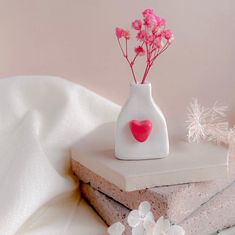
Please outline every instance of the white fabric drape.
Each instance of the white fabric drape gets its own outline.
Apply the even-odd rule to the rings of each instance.
[[[68,234],[92,234],[103,234],[105,227],[101,220],[94,215],[84,202],[80,202],[78,193],[74,193],[77,186],[69,169],[69,149],[71,145],[102,123],[114,121],[120,108],[111,102],[80,86],[56,77],[36,76],[22,76],[9,78],[0,80],[0,235],[25,234]],[[84,215],[90,215],[88,220],[90,225],[94,222],[95,229],[90,226],[84,226]],[[72,232],[68,230],[74,227],[70,224],[73,219],[76,225]],[[79,220],[75,221],[77,213]],[[81,206],[77,207],[78,202]]]

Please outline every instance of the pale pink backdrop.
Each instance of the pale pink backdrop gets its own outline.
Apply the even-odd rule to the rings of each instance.
[[[171,48],[162,56],[150,75],[154,90],[154,97],[168,117],[180,122],[185,119],[186,108],[192,97],[198,97],[200,102],[210,106],[216,100],[230,106],[229,116],[231,123],[235,123],[235,46],[234,42],[235,34],[235,0],[199,0],[195,1],[181,0],[174,1],[170,0],[51,0],[33,1],[29,0],[0,0],[0,77],[28,74],[56,75],[83,85],[92,90],[122,105],[128,94],[128,85],[131,77],[129,69],[122,58],[114,36],[114,26],[129,27],[129,22],[134,18],[139,17],[139,12],[146,8],[154,8],[159,15],[164,17],[168,20],[168,24],[175,32],[175,41]]]

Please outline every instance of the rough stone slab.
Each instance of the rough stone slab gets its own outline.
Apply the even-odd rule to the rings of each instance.
[[[183,227],[187,235],[210,235],[216,231],[225,228],[233,226],[235,223],[235,182],[232,184],[223,191],[217,194],[206,203],[199,208],[187,218],[179,224]],[[108,225],[110,225],[118,221],[122,222],[126,225],[128,211],[126,207],[111,199],[105,195],[98,191],[94,189],[88,184],[82,183],[81,189],[83,194],[86,198]],[[129,227],[125,234],[126,235],[131,235]]]
[[[129,214],[130,210],[122,205],[96,190],[91,187],[90,185],[82,183],[81,185],[81,189],[82,193],[85,198],[101,217],[108,226],[116,222],[121,222],[125,225],[126,229],[124,235],[129,235],[131,234],[131,230],[127,222],[127,215]]]
[[[220,229],[223,229],[235,225],[235,182],[232,185],[216,195],[192,214],[191,216],[184,220],[180,225],[185,228],[186,234],[196,235],[200,234],[201,235],[208,235]]]
[[[89,134],[82,140],[73,146],[72,151],[72,158],[87,168],[116,186],[125,191],[133,191],[158,186],[197,182],[213,180],[227,176],[228,162],[228,150],[223,146],[219,146],[209,143],[202,143],[198,144],[194,143],[189,143],[184,140],[185,137],[181,135],[170,135],[170,154],[165,158],[152,160],[132,161],[125,161],[116,159],[114,155],[114,131],[111,124],[104,124]]]
[[[73,161],[72,168],[73,166],[73,170],[80,180],[86,183],[89,183],[93,188],[97,189],[112,198],[116,201],[131,209],[137,208],[140,202],[148,200],[151,203],[153,212],[156,218],[162,215],[168,218],[173,222],[178,223],[183,220],[204,203],[208,201],[209,199],[232,183],[235,179],[235,175],[231,174],[227,179],[222,179],[214,181],[199,183],[194,183],[178,185],[158,187],[142,190],[130,192],[126,192],[120,189],[116,186],[88,169],[76,161]]]

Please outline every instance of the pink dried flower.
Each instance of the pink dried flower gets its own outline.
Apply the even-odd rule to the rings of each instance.
[[[130,32],[126,30],[123,30],[123,37],[128,40],[130,39]]]
[[[151,68],[155,60],[170,46],[173,39],[173,32],[169,29],[165,30],[166,22],[164,19],[155,14],[152,9],[147,9],[142,12],[143,19],[136,19],[131,23],[132,27],[135,31],[135,36],[137,40],[142,44],[134,48],[135,54],[131,60],[128,50],[130,35],[130,31],[117,27],[116,30],[116,35],[118,39],[118,43],[123,55],[130,67],[135,83],[138,83],[136,76],[134,68],[135,61],[141,56],[146,56],[146,65],[141,82],[143,85]],[[121,44],[121,38],[125,40],[125,42]]]
[[[158,49],[162,48],[162,38],[161,37],[157,37],[156,40],[156,46]]]
[[[155,17],[155,18],[157,22],[157,26],[162,27],[160,26],[165,26],[166,22],[165,19],[160,18],[162,17],[156,16]]]
[[[157,26],[157,21],[154,15],[148,14],[145,16],[144,23],[144,24],[147,28],[151,28]]]
[[[141,30],[142,26],[142,21],[140,20],[134,20],[132,23],[132,27],[136,30]]]
[[[164,30],[163,34],[166,40],[170,41],[173,37],[173,32],[169,29],[165,30]]]
[[[147,9],[142,12],[142,13],[145,18],[147,15],[155,15],[153,9]]]
[[[158,23],[159,26],[165,26],[166,24],[166,20],[161,18],[160,17],[160,21]]]
[[[123,36],[123,34],[124,30],[122,28],[116,27],[115,32],[118,39],[122,38]]]
[[[155,39],[155,35],[149,35],[147,38],[147,42],[151,45],[154,43]]]
[[[152,34],[155,36],[161,33],[161,28],[156,25],[152,28]]]
[[[137,40],[144,41],[145,41],[147,36],[147,32],[144,30],[142,30],[138,32],[137,37],[136,35]]]
[[[141,56],[145,55],[145,51],[143,47],[141,46],[139,46],[135,48],[135,52],[136,54]]]

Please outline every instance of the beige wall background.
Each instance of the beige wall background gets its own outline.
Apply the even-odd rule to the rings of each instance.
[[[162,56],[149,74],[149,78],[153,85],[154,98],[168,117],[182,123],[185,118],[186,108],[192,97],[197,97],[202,104],[212,105],[216,100],[230,107],[229,116],[231,123],[235,123],[235,27],[235,0],[229,0],[138,0],[21,0],[0,0],[0,77],[29,74],[57,75],[80,84],[122,105],[128,95],[129,83],[131,76],[128,66],[121,56],[114,34],[115,26],[129,27],[131,20],[140,17],[140,12],[146,8],[154,8],[157,13],[167,19],[169,27],[173,29],[175,36],[175,40],[171,48]]]

